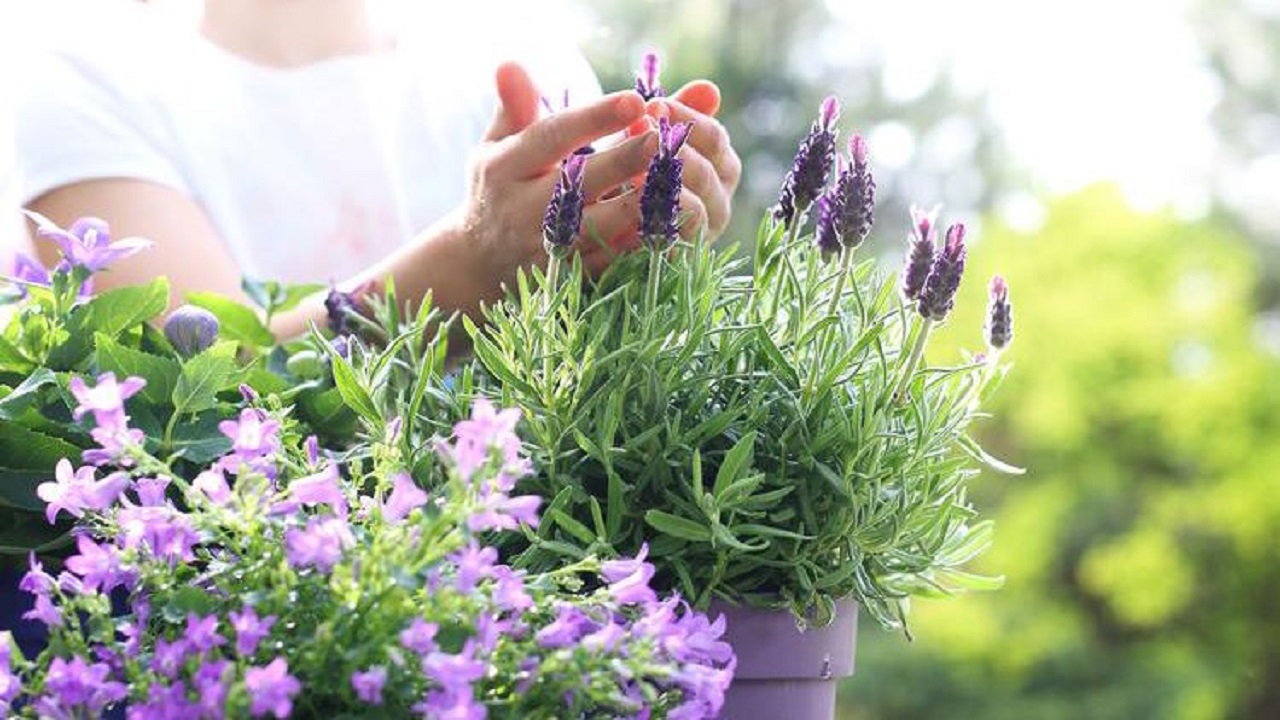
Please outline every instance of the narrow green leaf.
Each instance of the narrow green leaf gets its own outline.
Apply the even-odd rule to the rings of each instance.
[[[377,427],[384,425],[384,421],[373,400],[359,379],[349,361],[341,356],[334,350],[329,347],[329,354],[331,359],[335,385],[347,405],[360,416]]]
[[[964,434],[960,434],[957,439],[960,446],[975,459],[1000,473],[1014,475],[1023,475],[1027,471],[1023,468],[1011,465],[987,453],[976,441]]]
[[[585,545],[590,545],[596,540],[595,536],[589,528],[558,508],[550,511],[544,515],[544,521],[549,519]]]
[[[743,474],[746,470],[750,468],[754,457],[754,447],[757,435],[756,431],[750,431],[743,436],[726,454],[717,473],[713,488],[713,492],[718,498],[722,497],[727,488]]]
[[[655,509],[651,509],[644,514],[645,521],[652,527],[663,533],[685,540],[697,542],[709,542],[712,536],[711,531],[707,526],[692,520]]]

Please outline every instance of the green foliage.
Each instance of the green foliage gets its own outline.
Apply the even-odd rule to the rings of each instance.
[[[218,428],[219,421],[235,416],[245,401],[236,388],[246,382],[278,407],[289,401],[297,404],[300,423],[331,440],[350,441],[356,429],[351,410],[339,401],[328,364],[318,363],[317,372],[303,379],[287,370],[291,355],[321,356],[329,343],[319,336],[278,345],[254,310],[213,294],[198,294],[192,299],[216,314],[222,340],[188,360],[181,357],[153,325],[166,309],[170,288],[163,278],[141,286],[121,287],[84,300],[74,297],[84,274],[56,271],[52,288],[28,287],[26,297],[10,304],[0,326],[0,525],[0,554],[24,554],[30,549],[53,550],[65,544],[66,522],[51,527],[44,518],[44,502],[35,495],[35,487],[53,477],[55,464],[64,456],[78,462],[82,452],[95,444],[90,437],[92,417],[72,418],[77,402],[67,386],[73,374],[93,378],[105,373],[142,378],[147,383],[130,404],[133,424],[147,434],[147,449],[171,460],[176,471],[190,475],[228,449],[230,441]],[[272,282],[252,285],[274,312],[290,308],[315,287],[286,287]],[[433,361],[438,369],[443,355]],[[401,362],[418,362],[411,356]]]
[[[873,262],[825,264],[806,238],[786,238],[768,221],[760,226],[751,275],[739,274],[744,262],[700,244],[680,246],[669,255],[634,254],[620,258],[595,282],[574,265],[564,283],[549,289],[546,276],[521,277],[511,298],[488,309],[485,327],[468,324],[477,361],[478,388],[503,404],[522,407],[540,471],[525,487],[550,503],[542,524],[524,545],[507,547],[523,565],[542,571],[575,554],[629,555],[647,541],[658,572],[656,586],[676,589],[700,606],[717,597],[764,606],[785,606],[825,623],[836,599],[853,596],[886,626],[901,623],[900,600],[911,595],[946,593],[993,584],[957,569],[983,548],[989,531],[965,500],[965,482],[974,472],[965,429],[975,413],[987,366],[933,367],[911,375],[907,401],[893,399],[918,322],[898,302],[893,282],[876,271]]]
[[[1184,224],[1166,215],[1140,215],[1128,209],[1112,189],[1095,189],[1053,203],[1044,229],[1032,237],[996,227],[987,231],[969,261],[977,273],[1002,272],[1010,279],[1018,337],[1011,351],[1018,364],[993,407],[999,418],[980,427],[988,446],[1028,462],[1030,475],[1007,484],[994,477],[978,485],[977,501],[993,510],[1001,533],[979,567],[1012,578],[1004,591],[948,605],[918,604],[912,617],[921,640],[911,648],[884,634],[864,633],[858,673],[847,689],[853,718],[1273,718],[1280,712],[1280,628],[1272,600],[1280,595],[1280,555],[1274,534],[1280,518],[1275,469],[1280,461],[1280,362],[1258,345],[1253,305],[1258,269],[1242,240],[1209,223]],[[932,356],[943,363],[979,339],[967,330],[976,321],[977,287],[962,291],[958,321],[940,337]]]

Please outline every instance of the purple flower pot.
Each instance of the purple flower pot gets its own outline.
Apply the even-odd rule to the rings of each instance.
[[[735,677],[727,693],[720,720],[776,720],[783,717],[798,720],[833,720],[838,679],[854,674],[857,615],[858,605],[850,599],[837,602],[835,619],[827,626],[800,631],[790,611],[736,607],[717,601],[712,603],[709,615],[725,614],[727,622],[725,638],[732,646],[737,657]]]

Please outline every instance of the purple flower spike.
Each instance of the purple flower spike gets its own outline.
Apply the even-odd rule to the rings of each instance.
[[[964,243],[965,233],[965,225],[956,223],[947,230],[945,246],[937,255],[919,298],[917,309],[922,316],[937,321],[943,321],[955,303],[954,299],[963,274],[966,252]]]
[[[659,59],[656,53],[650,51],[644,55],[642,62],[642,69],[637,77],[635,89],[646,101],[666,95],[659,81]]]
[[[911,206],[912,230],[908,255],[902,278],[902,293],[907,301],[915,301],[919,298],[932,267],[936,243],[935,210],[927,212],[916,206]]]
[[[673,125],[664,117],[659,122],[659,144],[657,153],[650,162],[641,199],[641,214],[640,237],[652,251],[660,251],[670,246],[678,234],[679,199],[683,183],[683,163],[678,157],[679,152],[688,138],[693,124],[688,122]]]
[[[108,223],[98,218],[88,217],[77,220],[65,231],[49,219],[40,214],[28,211],[27,215],[37,226],[39,235],[56,243],[64,260],[72,267],[81,268],[92,274],[119,260],[129,257],[153,245],[150,241],[139,238],[127,238],[112,243]]]
[[[219,321],[213,313],[203,308],[187,305],[183,305],[174,311],[165,322],[164,329],[165,336],[183,358],[189,358],[212,346],[218,337],[219,329]]]
[[[852,250],[860,246],[870,232],[873,221],[875,183],[868,166],[866,143],[860,135],[854,135],[849,141],[849,155],[851,162],[846,164],[842,158],[839,163],[836,185],[819,199],[819,214],[815,243],[826,257],[844,248]]]
[[[335,287],[331,287],[324,301],[327,317],[328,328],[337,335],[341,336],[349,332],[350,315],[358,313],[357,305],[354,293],[343,292]]]
[[[838,100],[834,97],[828,97],[822,104],[819,118],[812,126],[809,133],[799,146],[792,168],[786,176],[778,204],[773,211],[774,218],[789,228],[801,221],[803,216],[822,193],[835,162],[836,149],[835,145],[836,137],[835,123],[838,119],[840,110]]]
[[[986,328],[988,345],[994,350],[1000,350],[1007,346],[1013,337],[1013,320],[1011,306],[1008,297],[1008,285],[1002,276],[997,275],[992,278],[989,289],[990,295],[987,324]]]
[[[581,230],[583,207],[585,198],[583,185],[585,172],[586,155],[574,154],[564,161],[557,184],[554,189],[543,219],[543,232],[544,246],[549,255],[566,256]]]

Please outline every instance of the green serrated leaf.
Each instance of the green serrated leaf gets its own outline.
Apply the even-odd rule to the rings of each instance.
[[[170,402],[182,370],[180,364],[172,359],[150,354],[122,345],[106,334],[98,333],[95,338],[97,366],[100,372],[113,372],[120,378],[135,376],[143,378],[147,383],[138,394],[148,402],[159,406]]]
[[[172,394],[172,403],[178,415],[194,414],[210,409],[215,405],[217,393],[235,376],[237,369],[234,359],[216,351],[214,347],[191,358],[184,363]]]

